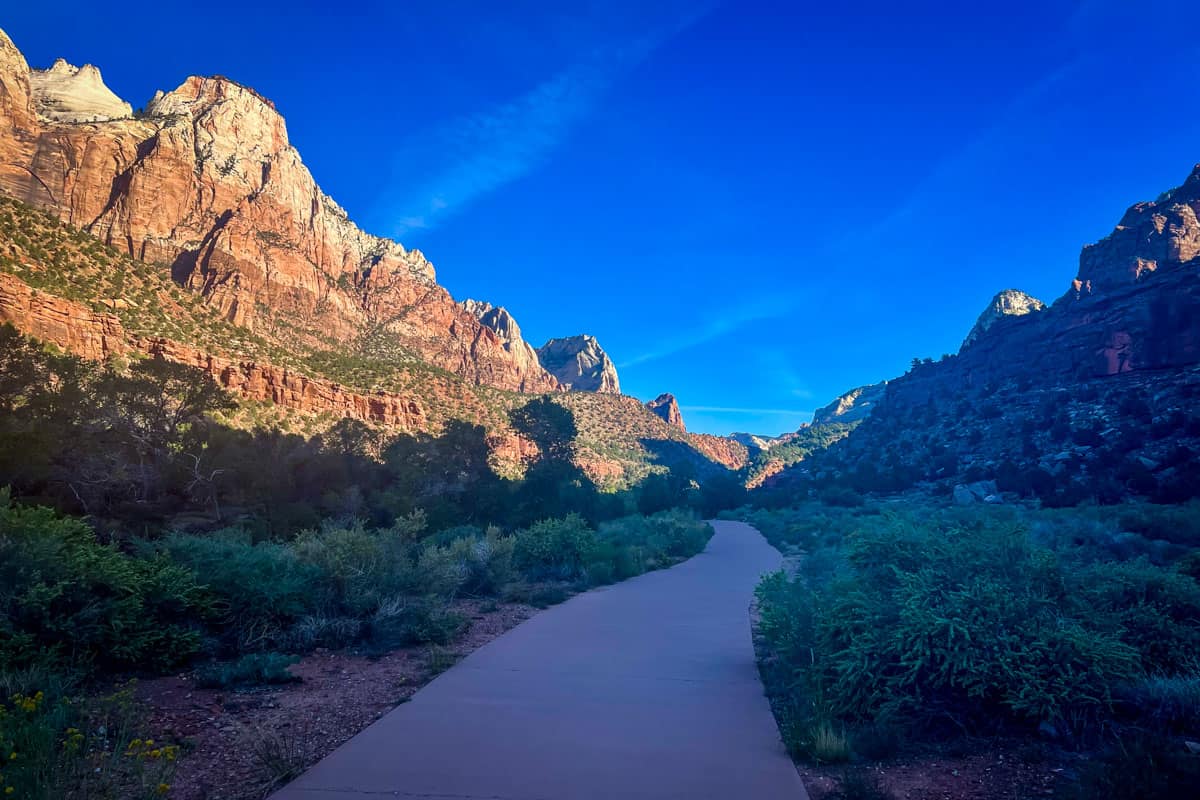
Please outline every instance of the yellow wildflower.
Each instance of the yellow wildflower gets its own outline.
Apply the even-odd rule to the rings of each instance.
[[[160,795],[166,795],[170,789],[170,785],[166,783],[160,783],[157,788],[157,793]]]
[[[6,787],[4,793],[7,795],[12,795],[14,792],[14,787],[10,786]]]
[[[157,759],[161,757],[161,750],[157,749],[150,751],[149,756],[153,759]]]

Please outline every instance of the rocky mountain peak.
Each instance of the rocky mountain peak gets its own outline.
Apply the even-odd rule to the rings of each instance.
[[[1047,307],[1043,302],[1021,291],[1013,289],[1007,289],[996,294],[977,320],[960,347],[960,351],[972,344],[999,320],[1008,317],[1019,316],[1042,311]]]
[[[288,139],[286,124],[272,103],[251,89],[224,77],[189,77],[175,90],[157,95],[137,118],[104,85],[98,69],[59,62],[45,71],[33,71],[8,36],[0,35],[0,193],[48,212],[143,262],[167,266],[175,283],[196,292],[230,324],[270,335],[287,327],[290,347],[330,342],[416,358],[476,383],[514,391],[539,392],[556,390],[557,382],[539,365],[531,347],[507,347],[498,334],[458,305],[436,281],[433,268],[421,253],[361,230],[319,186]]]
[[[0,28],[0,124],[17,130],[28,131],[37,121],[33,118],[29,79],[30,70],[24,56],[4,31]],[[6,166],[0,165],[0,171],[5,170]]]
[[[537,351],[523,339],[520,327],[515,319],[504,307],[494,306],[487,302],[468,299],[458,303],[460,307],[479,322],[484,328],[495,334],[502,346],[513,358],[522,374],[532,376],[536,375],[547,388],[558,388],[555,378],[545,371],[539,360]]]
[[[536,351],[543,367],[558,379],[563,388],[579,391],[620,394],[619,381],[615,365],[593,336],[584,334],[563,338],[552,338]]]
[[[522,342],[522,332],[517,322],[507,310],[503,307],[494,306],[486,301],[468,299],[459,303],[463,308],[474,316],[483,324],[495,332],[507,343]]]
[[[206,128],[211,128],[214,134],[244,142],[254,142],[258,136],[264,149],[277,153],[290,148],[285,120],[273,103],[254,90],[223,76],[190,76],[175,90],[165,93],[157,93],[146,108],[147,115],[167,117],[181,114],[196,120],[206,119]]]
[[[1103,239],[1082,249],[1077,276],[1066,295],[1066,299],[1085,299],[1090,296],[1128,289],[1156,272],[1173,269],[1192,263],[1200,253],[1200,164],[1197,164],[1183,184],[1162,194],[1154,201],[1137,203],[1128,209],[1112,233]]]
[[[856,388],[845,393],[826,406],[814,412],[812,425],[835,423],[848,423],[864,419],[870,415],[875,405],[882,401],[886,391],[887,381]]]
[[[94,122],[131,117],[132,106],[120,98],[105,85],[99,69],[90,63],[78,68],[60,58],[47,70],[33,70],[29,72],[29,83],[36,113],[44,120],[71,123]]]
[[[661,418],[669,425],[685,432],[686,428],[676,399],[671,393],[664,393],[646,404],[649,410]]]

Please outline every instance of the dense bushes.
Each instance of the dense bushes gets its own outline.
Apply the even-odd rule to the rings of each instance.
[[[26,667],[39,663],[65,663],[75,667],[100,667],[168,669],[197,651],[200,640],[198,629],[211,611],[193,573],[186,566],[163,558],[134,559],[110,545],[99,544],[90,528],[79,520],[60,517],[48,509],[11,506],[7,492],[0,489],[0,669]]]
[[[1090,741],[1115,725],[1197,734],[1200,712],[1195,705],[1200,629],[1200,583],[1169,565],[1156,565],[1136,553],[1121,561],[1097,544],[1096,520],[1084,509],[1066,526],[1066,512],[897,505],[888,509],[835,509],[813,504],[793,510],[744,512],[745,517],[778,544],[801,546],[807,553],[797,575],[773,574],[758,589],[764,650],[763,671],[789,746],[797,754],[818,758],[829,730],[850,731],[853,741],[873,741],[854,732],[900,727],[911,732],[944,729],[1050,731],[1071,741]],[[1129,507],[1126,514],[1143,520],[1155,512]],[[1063,539],[1053,540],[1055,526],[1062,528]]]
[[[258,541],[246,530],[228,529],[207,535],[176,533],[151,541],[101,545],[89,525],[45,508],[13,506],[6,491],[0,492],[0,751],[19,755],[0,765],[0,776],[23,797],[108,796],[147,798],[166,794],[177,749],[135,739],[132,694],[125,692],[120,716],[96,704],[67,700],[69,680],[93,678],[111,669],[157,672],[195,660],[199,687],[233,689],[299,680],[289,669],[299,653],[318,647],[356,647],[370,656],[411,645],[450,645],[469,622],[450,602],[460,596],[525,599],[540,606],[563,600],[572,592],[667,565],[702,550],[712,530],[689,512],[671,511],[614,520],[596,531],[579,515],[544,520],[506,535],[499,528],[460,526],[429,536],[422,513],[407,514],[388,527],[372,528],[360,522],[328,523],[302,532],[290,541]]]
[[[374,652],[412,644],[447,644],[465,625],[465,619],[447,606],[456,597],[548,597],[537,585],[550,584],[561,599],[566,593],[664,566],[702,550],[711,530],[689,512],[673,511],[612,521],[596,531],[579,515],[544,520],[506,535],[499,528],[462,526],[429,536],[420,512],[399,518],[388,528],[370,528],[360,522],[330,523],[302,532],[290,542],[257,541],[245,530],[226,529],[209,535],[174,533],[157,540],[133,543],[127,550],[100,544],[87,524],[43,508],[14,507],[0,495],[0,670],[40,663],[84,670],[112,667],[156,671],[173,667],[202,652],[219,657],[253,655],[233,665],[213,667],[222,675],[266,675],[256,665],[272,653],[361,644]],[[221,684],[242,682],[233,677],[212,679]]]
[[[619,492],[603,492],[579,466],[580,433],[573,412],[558,398],[492,398],[509,405],[507,428],[536,444],[537,455],[521,476],[496,474],[493,462],[494,435],[505,427],[501,407],[485,426],[449,418],[436,433],[399,433],[357,420],[288,415],[245,402],[236,405],[206,372],[156,358],[135,358],[103,364],[57,353],[0,323],[0,486],[11,486],[19,501],[86,516],[105,538],[157,537],[178,529],[209,531],[235,524],[256,539],[286,540],[329,519],[362,519],[369,527],[388,527],[419,509],[434,530],[467,524],[481,528],[492,522],[511,530],[578,512],[591,526],[639,510],[645,513],[686,506],[708,514],[741,502],[744,492],[733,474],[714,464],[685,443],[653,455],[654,467],[642,483]],[[312,435],[287,432],[299,427]]]
[[[515,563],[522,572],[533,580],[551,580],[572,581],[584,578],[586,566],[592,559],[597,547],[595,532],[582,518],[574,513],[562,519],[540,521],[518,532],[514,554]]]

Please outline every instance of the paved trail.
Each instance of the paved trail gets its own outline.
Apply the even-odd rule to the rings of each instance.
[[[783,748],[755,667],[747,609],[760,573],[778,568],[780,557],[755,530],[741,523],[720,520],[706,552],[676,567],[583,594],[538,615],[472,654],[274,796],[274,800],[343,800],[354,797],[440,798],[447,800],[806,800],[805,791]]]

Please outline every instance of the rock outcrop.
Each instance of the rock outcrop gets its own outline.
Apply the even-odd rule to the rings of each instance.
[[[0,192],[48,211],[138,259],[167,268],[176,282],[197,291],[230,322],[267,334],[286,327],[290,344],[312,344],[330,340],[350,344],[367,331],[388,336],[400,351],[479,383],[510,390],[536,392],[553,390],[557,384],[545,371],[513,354],[495,332],[457,304],[435,280],[433,267],[420,252],[362,232],[319,187],[289,142],[285,122],[272,103],[250,89],[223,77],[190,77],[171,92],[157,94],[138,118],[112,118],[127,106],[110,95],[94,68],[74,69],[63,62],[42,73],[32,72],[12,41],[0,31]]]
[[[729,434],[728,438],[750,449],[762,451],[769,449],[774,443],[778,441],[778,437],[760,435],[744,432],[736,432]]]
[[[1200,212],[1200,164],[1179,188],[1165,192],[1155,201],[1138,203],[1129,208],[1112,233],[1099,242],[1084,247],[1080,257],[1078,273],[1067,296],[1075,299],[1117,293],[1127,290],[1158,272],[1190,268],[1194,273],[1196,255],[1200,254],[1200,223],[1196,220]]]
[[[681,431],[687,431],[682,415],[675,397],[669,393],[664,393],[646,404],[647,408],[671,426]]]
[[[749,450],[745,445],[730,438],[708,434],[693,434],[688,434],[690,442],[695,449],[712,461],[732,470],[739,470],[746,466],[749,455]]]
[[[615,365],[594,337],[589,335],[578,335],[573,337],[551,339],[536,351],[541,364],[566,390],[620,394],[619,380]]]
[[[997,294],[981,314],[960,347],[960,351],[976,341],[997,321],[1006,317],[1020,316],[1045,310],[1046,305],[1039,300],[1019,290],[1007,289]]]
[[[133,112],[131,105],[118,97],[105,85],[98,68],[90,64],[77,67],[60,58],[48,70],[32,70],[29,75],[30,86],[38,116],[47,121],[75,123],[97,122],[131,117]]]
[[[498,336],[504,348],[511,356],[518,371],[525,375],[537,375],[544,372],[536,350],[523,339],[520,327],[510,313],[503,307],[492,306],[490,303],[468,299],[460,303],[461,307]],[[545,381],[552,384],[552,388],[557,388],[557,379],[546,373]]]
[[[884,382],[856,388],[840,396],[830,404],[814,412],[812,425],[835,423],[848,423],[865,419],[884,396],[888,384]]]
[[[24,333],[91,360],[133,354],[156,357],[198,368],[210,375],[219,385],[246,399],[274,403],[293,410],[317,414],[324,413],[381,423],[400,430],[418,431],[428,429],[425,413],[418,399],[388,392],[356,393],[328,380],[311,378],[293,371],[272,365],[220,357],[162,337],[148,337],[127,334],[116,315],[95,312],[78,303],[34,290],[14,276],[0,272],[0,324],[9,323]]]

